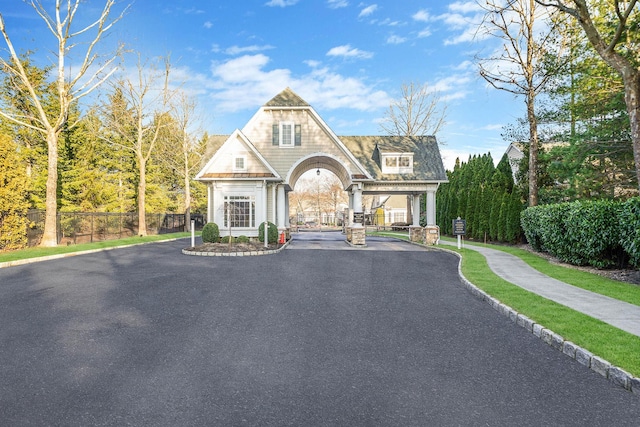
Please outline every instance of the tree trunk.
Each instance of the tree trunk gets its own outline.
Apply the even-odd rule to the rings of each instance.
[[[640,189],[640,71],[636,70],[632,70],[628,75],[623,74],[625,93],[625,100],[630,122],[631,137],[633,148],[635,168],[639,191]]]
[[[530,137],[529,148],[529,170],[528,174],[529,178],[529,207],[537,206],[538,202],[538,185],[537,181],[538,173],[538,163],[537,161],[538,157],[539,145],[537,127],[537,121],[535,113],[535,95],[527,95],[527,116],[529,124]]]
[[[58,134],[53,130],[49,130],[47,134],[48,158],[48,169],[46,185],[45,216],[45,220],[44,231],[40,246],[45,247],[56,247],[58,242],[57,229],[57,193],[58,173],[57,169],[58,161]]]
[[[146,161],[142,156],[138,156],[139,170],[138,197],[138,222],[139,226],[138,233],[139,236],[147,236],[146,213],[145,201],[146,187]]]

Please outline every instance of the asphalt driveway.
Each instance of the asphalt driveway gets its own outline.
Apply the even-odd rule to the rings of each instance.
[[[456,273],[458,258],[444,252],[420,250],[371,250],[341,250],[287,249],[276,255],[252,257],[194,257],[180,254],[189,239],[102,252],[0,270],[0,424],[10,426],[38,425],[67,426],[213,426],[264,425],[322,426],[531,425],[636,425],[640,416],[640,398],[621,389],[547,345],[473,297],[461,285]]]

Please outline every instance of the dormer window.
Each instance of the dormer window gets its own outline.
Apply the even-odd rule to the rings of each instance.
[[[408,174],[413,173],[413,153],[382,153],[382,172],[386,174]]]
[[[290,122],[281,122],[272,125],[272,145],[288,148],[288,147],[301,146],[301,125]]]

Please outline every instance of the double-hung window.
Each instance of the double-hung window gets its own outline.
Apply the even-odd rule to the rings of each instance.
[[[301,146],[302,138],[301,125],[290,122],[282,122],[272,125],[272,146],[288,147]]]
[[[224,196],[224,227],[239,228],[255,228],[255,196]]]

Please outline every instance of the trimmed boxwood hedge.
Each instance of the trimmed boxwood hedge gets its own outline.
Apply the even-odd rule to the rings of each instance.
[[[270,222],[268,224],[268,243],[276,243],[278,240],[278,230],[276,225]],[[259,224],[258,233],[258,237],[260,242],[264,242],[264,222]]]
[[[535,250],[547,252],[561,260],[576,265],[589,265],[601,268],[624,265],[629,258],[636,267],[640,262],[638,227],[640,223],[640,200],[636,198],[623,202],[616,202],[608,200],[588,201],[580,201],[527,208],[521,215],[521,223],[526,239]]]
[[[220,237],[219,228],[216,223],[208,223],[204,225],[201,236],[204,243],[217,243]]]

